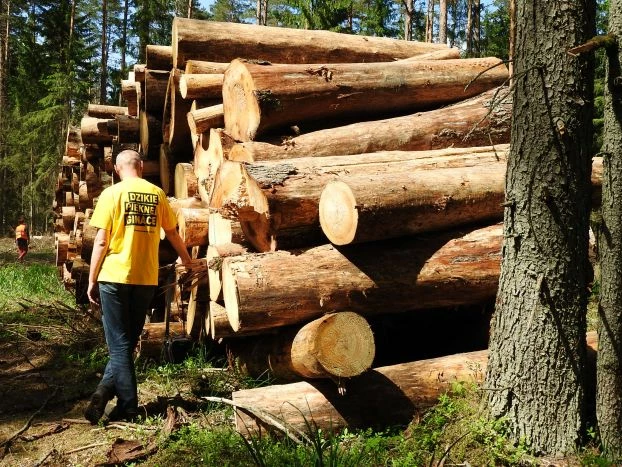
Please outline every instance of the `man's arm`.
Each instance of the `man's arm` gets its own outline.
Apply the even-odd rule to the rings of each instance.
[[[91,303],[99,305],[99,298],[96,293],[97,287],[97,278],[107,251],[109,242],[109,235],[107,230],[103,229],[98,229],[95,237],[91,259],[89,274],[89,282],[87,292],[88,298]]]

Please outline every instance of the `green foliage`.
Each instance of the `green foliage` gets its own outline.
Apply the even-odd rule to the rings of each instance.
[[[507,60],[509,56],[509,43],[508,39],[509,23],[509,19],[508,0],[494,0],[492,8],[486,10],[481,21],[482,29],[482,41],[480,45],[481,56],[492,56]]]

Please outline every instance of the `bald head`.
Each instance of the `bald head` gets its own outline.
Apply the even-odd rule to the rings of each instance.
[[[119,176],[122,180],[127,177],[140,177],[142,174],[142,160],[139,153],[133,150],[123,150],[117,155],[115,163],[115,169]]]

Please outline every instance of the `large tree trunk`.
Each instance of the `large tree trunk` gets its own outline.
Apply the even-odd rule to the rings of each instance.
[[[429,43],[433,42],[434,18],[435,0],[427,0],[426,28],[425,35],[425,41]]]
[[[226,71],[223,86],[223,98],[226,130],[235,138],[241,141],[253,140],[259,134],[269,129],[309,121],[355,117],[359,120],[389,113],[414,111],[459,101],[476,95],[501,84],[507,79],[507,68],[494,58],[467,60],[399,61],[391,63],[343,64],[324,65],[311,68],[307,65],[263,65],[234,60]]]
[[[439,0],[439,38],[438,42],[441,44],[447,44],[447,0]]]
[[[436,403],[439,396],[451,388],[452,383],[469,381],[482,382],[482,372],[486,371],[488,351],[483,350],[377,368],[347,382],[345,397],[339,394],[333,382],[302,382],[236,391],[231,396],[236,403],[270,415],[290,427],[306,432],[312,427],[328,431],[338,431],[346,427],[353,429],[370,427],[381,430],[389,426],[406,425],[428,408]],[[270,430],[270,424],[266,424],[242,409],[236,409],[236,430],[245,436],[257,435]],[[596,336],[589,332],[587,340],[592,349],[596,348]]]
[[[238,144],[232,148],[229,159],[247,162],[280,159],[290,159],[310,156],[318,157],[400,150],[405,151],[439,149],[450,147],[469,147],[508,143],[510,137],[511,103],[505,88],[498,88],[466,101],[436,110],[383,120],[356,123],[344,126],[317,131],[286,139],[281,145],[253,141]]]
[[[588,252],[588,225],[590,209],[591,124],[593,71],[592,60],[585,55],[573,57],[566,52],[574,45],[584,43],[591,37],[593,29],[594,2],[569,1],[561,3],[521,2],[517,3],[517,54],[515,58],[516,85],[513,101],[513,128],[506,187],[503,266],[493,323],[486,385],[492,417],[504,417],[513,440],[527,440],[534,452],[572,453],[585,432],[587,417],[585,329],[589,273]]]
[[[596,409],[599,433],[607,456],[611,461],[618,462],[622,459],[622,287],[622,201],[620,197],[622,190],[622,92],[617,82],[622,72],[620,48],[616,48],[608,52],[607,79],[605,89],[605,106],[603,139],[604,144],[602,202],[602,221],[595,224],[601,268],[599,314],[599,352],[597,362],[597,402]],[[611,0],[609,10],[609,33],[618,36],[622,33],[622,2],[618,0]]]
[[[343,34],[326,31],[294,29],[230,23],[174,18],[172,31],[173,63],[174,67],[183,69],[187,60],[191,59],[220,62],[229,62],[236,58],[269,60],[278,63],[323,63],[391,61],[402,58],[406,58],[435,49],[445,47],[441,45],[402,41],[394,39]]]
[[[413,23],[413,19],[415,11],[414,6],[414,0],[408,0],[403,2],[404,4],[404,39],[407,41],[412,41],[413,39],[412,33]]]
[[[222,271],[224,300],[232,328],[240,334],[303,322],[329,312],[347,310],[366,315],[482,302],[495,296],[498,280],[501,245],[501,230],[500,225],[471,231],[465,235],[455,232],[369,244],[364,248],[357,247],[338,250],[329,244],[294,254],[284,251],[224,258]]]

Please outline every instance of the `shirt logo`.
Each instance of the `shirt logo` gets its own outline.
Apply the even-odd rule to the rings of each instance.
[[[132,225],[134,226],[153,227],[157,227],[157,211],[156,211],[159,199],[157,194],[134,192],[129,192],[128,195],[129,201],[125,201],[125,209],[124,220],[126,226]]]

